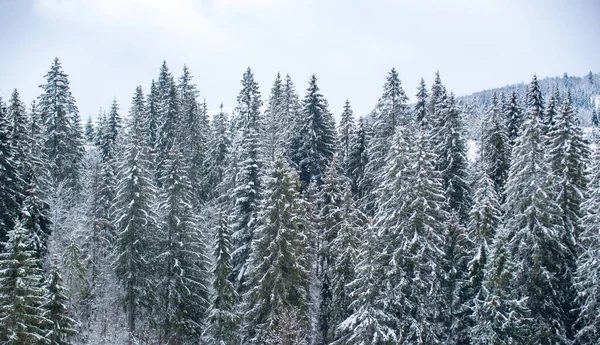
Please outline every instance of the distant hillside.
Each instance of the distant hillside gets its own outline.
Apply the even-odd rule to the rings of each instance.
[[[591,116],[593,108],[600,109],[600,74],[591,72],[583,77],[569,76],[566,74],[562,77],[551,77],[539,79],[540,84],[544,97],[548,97],[555,85],[558,86],[561,95],[565,94],[568,88],[571,92],[572,98],[577,107],[582,126],[586,127],[591,125]],[[473,138],[477,138],[476,134],[478,130],[482,116],[491,99],[493,92],[499,95],[503,92],[507,97],[511,94],[513,90],[516,90],[523,105],[528,86],[528,83],[519,83],[497,88],[480,91],[466,96],[458,97],[465,107],[470,118],[469,123],[470,131]]]

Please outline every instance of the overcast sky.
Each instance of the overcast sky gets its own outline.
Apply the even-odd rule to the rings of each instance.
[[[320,87],[337,118],[347,97],[358,116],[368,113],[377,101],[386,75],[391,67],[397,68],[406,91],[413,99],[420,77],[431,83],[435,70],[439,68],[444,84],[458,95],[529,80],[534,72],[540,76],[583,75],[590,71],[600,72],[600,1],[596,0],[458,0],[454,1],[352,0],[64,0],[0,0],[0,94],[6,100],[17,87],[27,104],[35,98],[54,57],[59,57],[69,78],[82,117],[95,116],[101,107],[107,109],[115,96],[124,114],[128,111],[135,86],[142,85],[146,93],[152,78],[157,78],[161,63],[164,59],[176,77],[180,76],[183,64],[187,64],[201,93],[214,111],[222,101],[228,109],[235,107],[242,74],[248,65],[252,68],[265,101],[277,72],[290,74],[302,97],[311,74],[315,72]]]

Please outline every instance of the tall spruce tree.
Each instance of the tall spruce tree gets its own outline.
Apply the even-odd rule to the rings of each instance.
[[[88,144],[93,142],[95,137],[95,130],[91,115],[90,117],[89,115],[88,119],[85,124],[84,129],[84,137],[86,140]]]
[[[494,184],[497,193],[502,200],[510,166],[511,149],[509,145],[509,140],[506,126],[500,110],[498,100],[494,93],[490,104],[487,109],[483,125],[482,148],[482,158],[488,169],[488,173]]]
[[[50,162],[53,183],[55,187],[64,181],[67,187],[76,187],[79,179],[81,162],[84,154],[83,143],[83,135],[77,108],[69,87],[68,75],[64,73],[60,61],[56,57],[49,72],[45,75],[46,83],[40,86],[44,92],[39,97],[38,105],[45,131],[44,136],[45,152]]]
[[[231,239],[231,230],[229,226],[227,216],[221,208],[217,216],[217,222],[214,243],[214,255],[215,261],[212,269],[213,279],[213,294],[210,308],[207,314],[208,319],[208,323],[204,333],[212,343],[219,345],[238,344],[239,340],[238,329],[239,317],[235,309],[239,297],[231,279],[232,274],[231,257],[232,246]]]
[[[471,332],[472,343],[476,345],[492,345],[529,344],[531,340],[529,336],[532,320],[529,316],[529,311],[526,305],[527,299],[519,295],[519,284],[515,279],[519,269],[518,263],[513,261],[510,250],[507,246],[509,241],[506,229],[501,228],[495,234],[490,251],[490,259],[485,266],[484,281],[476,298],[473,312],[475,324]],[[543,338],[534,338],[532,343],[538,343]]]
[[[275,161],[276,155],[282,153],[285,148],[286,142],[285,143],[286,135],[285,137],[286,126],[290,124],[290,122],[285,113],[284,85],[281,78],[281,75],[278,73],[271,89],[267,107],[264,114],[265,121],[264,136],[265,157],[271,162]]]
[[[544,101],[540,85],[535,73],[528,87],[526,95],[526,111],[528,114],[525,115],[525,117],[529,117],[529,113],[534,114],[535,118],[540,122],[541,129],[543,130],[543,134],[545,134],[545,130],[544,125],[549,122],[546,119],[544,107]]]
[[[438,164],[443,182],[443,186],[446,192],[446,199],[451,211],[457,214],[462,224],[467,224],[471,202],[470,187],[468,183],[468,164],[467,153],[466,130],[463,115],[456,102],[453,94],[450,94],[447,100],[446,110],[444,114],[443,125],[439,130],[441,132],[437,135],[442,141],[438,143]]]
[[[156,154],[155,161],[155,169],[157,176],[157,182],[160,187],[165,166],[165,160],[175,140],[180,137],[179,133],[181,126],[179,110],[180,108],[180,101],[175,82],[173,77],[167,66],[166,61],[163,61],[156,86],[157,120],[157,131],[155,147]],[[154,100],[151,89],[151,98],[153,102]]]
[[[158,247],[159,253],[156,257],[156,264],[161,273],[158,284],[159,304],[157,311],[162,332],[162,341],[168,344],[185,344],[195,340],[201,335],[209,301],[208,288],[208,276],[210,267],[207,250],[203,235],[199,227],[199,221],[192,208],[191,184],[189,180],[186,162],[175,140],[166,158],[164,174],[161,182],[162,190],[158,209],[161,211],[158,234]]]
[[[351,144],[347,164],[344,173],[351,180],[353,194],[359,198],[361,198],[363,194],[359,194],[359,189],[362,183],[364,177],[367,160],[367,128],[363,117],[359,117],[354,134],[351,138]]]
[[[559,206],[555,201],[555,192],[552,185],[551,169],[547,161],[544,135],[541,128],[543,124],[534,109],[530,106],[524,128],[512,152],[513,157],[506,186],[506,198],[504,221],[507,231],[507,247],[519,269],[514,275],[515,289],[519,296],[527,299],[525,305],[531,311],[531,317],[535,320],[531,330],[531,339],[541,344],[569,344],[568,311],[564,309],[564,302],[569,292],[561,282],[565,275],[565,262],[570,262],[573,254],[571,247],[565,240],[571,240],[565,236]]]
[[[236,178],[233,194],[234,201],[233,218],[233,236],[234,250],[232,254],[233,266],[233,272],[238,292],[242,293],[247,289],[244,285],[249,272],[248,267],[253,235],[256,225],[261,194],[261,174],[264,167],[261,144],[262,118],[260,112],[261,100],[259,90],[249,67],[242,77],[242,89],[239,94],[237,111],[241,134],[240,152],[235,152],[239,168]]]
[[[336,234],[335,238],[330,242],[330,251],[331,255],[334,259],[332,267],[331,288],[331,299],[330,328],[332,332],[335,332],[336,327],[349,317],[351,316],[354,310],[352,306],[353,299],[352,294],[351,284],[357,277],[355,268],[359,262],[362,253],[361,246],[364,242],[364,233],[367,229],[368,221],[366,217],[359,209],[354,201],[350,182],[345,182],[343,186],[343,194],[340,206],[340,221],[333,225],[332,232]]]
[[[339,127],[339,157],[341,165],[340,167],[342,171],[346,172],[348,169],[350,158],[352,146],[352,138],[354,134],[355,128],[353,113],[352,108],[351,110],[350,102],[347,100],[345,101],[343,113],[342,111]]]
[[[553,186],[556,190],[555,199],[559,209],[559,215],[563,229],[561,235],[564,255],[561,272],[560,285],[564,321],[569,339],[574,337],[575,329],[576,311],[579,307],[574,303],[576,292],[573,283],[573,275],[575,274],[577,257],[581,251],[578,245],[580,236],[584,230],[582,218],[586,215],[582,205],[586,198],[588,181],[586,171],[590,154],[588,145],[584,139],[582,131],[579,127],[576,112],[571,102],[570,92],[565,98],[553,121],[547,136],[549,159],[554,181]]]
[[[333,338],[332,315],[332,310],[334,306],[332,303],[332,281],[336,264],[335,258],[333,254],[333,242],[337,237],[338,225],[343,221],[342,204],[344,198],[341,179],[339,175],[339,164],[335,158],[326,171],[323,183],[319,189],[316,196],[317,207],[319,211],[316,220],[316,235],[317,271],[318,287],[319,291],[317,323],[318,333],[316,342],[320,344],[328,344]]]
[[[423,78],[421,78],[420,83],[418,87],[416,97],[417,97],[417,101],[414,107],[414,119],[420,127],[420,128],[424,129],[429,126],[428,119],[428,111],[427,109],[429,94],[427,90],[425,82]]]
[[[600,338],[600,286],[598,283],[600,280],[600,248],[600,147],[597,147],[594,152],[589,189],[589,195],[583,206],[587,213],[583,219],[584,229],[583,233],[579,237],[583,250],[577,261],[577,270],[575,278],[575,282],[578,293],[577,300],[581,307],[579,310],[579,316],[577,324],[579,328],[576,338],[579,344],[584,344],[597,345]]]
[[[593,127],[600,127],[600,121],[597,110],[595,108],[593,109],[592,110],[591,123]]]
[[[50,270],[50,275],[47,285],[47,292],[45,298],[45,302],[43,306],[46,312],[45,316],[49,322],[48,332],[47,337],[50,345],[73,345],[72,339],[77,333],[76,327],[77,323],[70,315],[68,308],[68,293],[63,286],[63,282],[58,265],[58,259],[54,258],[53,264]]]
[[[362,189],[366,199],[363,203],[368,214],[372,215],[375,201],[375,196],[374,191],[381,182],[379,178],[382,174],[382,170],[385,164],[385,159],[389,149],[391,141],[397,126],[405,121],[407,114],[407,107],[406,103],[408,98],[402,87],[397,71],[393,68],[387,75],[386,82],[383,87],[383,92],[373,113],[372,135],[367,150],[368,160],[363,181]]]
[[[307,91],[307,94],[302,102],[302,111],[295,125],[296,130],[292,139],[291,159],[295,163],[302,185],[302,192],[306,191],[313,180],[319,185],[322,181],[326,169],[332,159],[336,149],[336,142],[335,123],[332,115],[329,110],[327,101],[320,92],[315,75],[312,74]]]
[[[509,142],[511,146],[514,146],[516,139],[519,135],[522,125],[524,119],[523,113],[518,96],[517,92],[513,90],[509,98],[507,106],[505,110],[506,121],[506,125],[508,133]]]
[[[306,233],[305,206],[299,194],[300,184],[298,176],[280,157],[269,172],[265,184],[265,195],[261,208],[259,226],[256,230],[256,237],[252,244],[252,264],[251,289],[244,295],[246,308],[245,320],[247,337],[244,343],[253,344],[290,344],[290,338],[305,338],[293,344],[307,344],[308,331],[309,277],[308,238]],[[283,329],[279,327],[286,315],[292,315],[291,320],[287,320],[288,328],[295,324],[296,333],[292,334],[282,334]]]
[[[554,126],[559,113],[561,104],[561,99],[560,101],[561,96],[558,87],[558,85],[554,85],[551,92],[546,104],[544,117],[545,121],[543,128],[546,131],[543,133],[547,134]]]
[[[445,222],[448,218],[446,202],[441,177],[434,167],[435,155],[432,151],[428,135],[422,130],[416,131],[408,126],[397,132],[387,160],[386,173],[374,222],[378,230],[378,256],[376,262],[383,269],[384,303],[396,317],[397,323],[394,327],[400,342],[417,343],[434,343],[442,341],[444,336],[439,326],[441,308],[443,304],[441,285],[443,257],[443,239]]]
[[[143,312],[148,310],[151,305],[150,301],[155,300],[152,284],[156,277],[153,272],[153,258],[156,254],[156,241],[157,217],[155,213],[155,202],[156,190],[151,173],[151,164],[142,120],[144,115],[144,100],[142,88],[138,86],[133,97],[128,126],[128,135],[125,148],[126,155],[119,168],[118,183],[116,187],[115,212],[117,234],[116,243],[116,260],[114,264],[116,275],[123,288],[121,299],[127,318],[127,326],[129,333],[129,344],[135,344],[136,328],[136,321],[144,318]]]
[[[500,224],[502,212],[498,195],[493,182],[488,173],[488,170],[483,160],[480,157],[476,166],[475,177],[476,181],[475,184],[476,188],[473,197],[473,205],[470,213],[469,236],[474,243],[468,269],[471,285],[477,298],[481,298],[481,296],[477,296],[480,292],[484,277],[484,271],[489,260],[490,256],[490,247]]]
[[[231,148],[231,136],[229,130],[229,123],[227,114],[223,111],[223,106],[221,103],[220,112],[214,115],[211,125],[211,135],[207,145],[206,159],[203,166],[201,184],[201,190],[200,194],[207,200],[211,200],[220,195],[217,187],[220,186],[223,180],[227,166],[227,161]]]
[[[3,245],[6,251],[0,254],[0,325],[0,341],[4,344],[50,344],[45,329],[48,323],[43,306],[45,294],[42,284],[42,270],[40,261],[35,257],[35,253],[30,249],[32,245],[30,231],[18,220],[8,235],[8,240]]]
[[[11,128],[8,116],[8,113],[0,97],[0,179],[3,183],[0,183],[0,241],[3,242],[7,240],[7,234],[14,227],[14,223],[19,211],[21,197],[19,194],[19,188],[21,185],[17,169],[18,165],[15,161],[15,157],[14,148],[12,144],[10,129]]]

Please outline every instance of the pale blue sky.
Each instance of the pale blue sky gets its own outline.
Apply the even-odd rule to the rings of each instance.
[[[127,112],[134,89],[140,83],[147,93],[151,79],[157,76],[162,60],[166,60],[172,72],[178,77],[184,63],[188,65],[210,109],[216,109],[221,101],[228,109],[235,106],[242,73],[248,65],[253,69],[265,101],[276,72],[290,73],[302,97],[311,73],[316,73],[322,91],[336,116],[340,113],[345,99],[350,100],[358,116],[371,111],[379,96],[386,74],[393,65],[397,68],[406,91],[413,98],[421,75],[430,84],[436,69],[440,70],[444,83],[459,96],[483,89],[529,80],[534,72],[541,76],[584,75],[589,71],[600,72],[600,1],[596,0],[478,0],[432,1],[374,0],[163,0],[0,0],[0,94],[6,100],[14,88],[18,88],[27,104],[39,94],[39,87],[54,57],[59,57],[70,78],[72,90],[83,118],[97,114],[99,107],[108,108],[114,96],[120,102],[123,115]]]

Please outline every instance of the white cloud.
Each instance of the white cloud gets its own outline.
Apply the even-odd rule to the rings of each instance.
[[[288,12],[295,8],[298,4],[296,0],[213,0],[213,6],[218,13],[225,14],[234,12],[243,13],[279,14]]]

